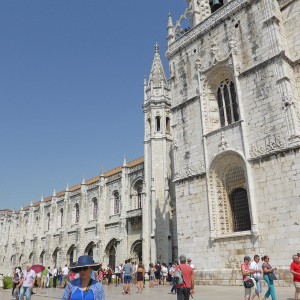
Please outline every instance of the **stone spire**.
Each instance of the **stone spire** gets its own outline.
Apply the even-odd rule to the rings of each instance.
[[[126,155],[124,155],[123,166],[123,167],[127,167],[127,162]]]
[[[67,182],[66,190],[68,193],[69,189],[69,183]]]
[[[44,202],[44,194],[42,194],[41,198],[41,202]]]
[[[168,45],[172,43],[172,42],[176,40],[175,39],[174,28],[172,18],[170,12],[168,18],[168,23],[167,27],[168,35],[167,37]]]
[[[54,189],[53,193],[53,197],[56,197],[56,189]]]
[[[148,83],[148,87],[159,87],[163,85],[163,84],[167,84],[167,81],[163,67],[163,66],[159,52],[159,46],[157,42],[155,45],[155,53],[150,74]]]

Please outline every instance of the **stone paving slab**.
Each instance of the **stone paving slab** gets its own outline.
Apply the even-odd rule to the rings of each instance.
[[[135,287],[131,295],[122,295],[122,286],[105,286],[105,290],[106,300],[118,300],[122,299],[145,300],[152,300],[156,299],[167,300],[176,300],[177,298],[175,294],[169,294],[171,286],[157,286],[153,288],[145,287],[143,294],[139,294],[135,293]],[[244,290],[242,286],[197,286],[194,300],[222,300],[226,299],[235,300],[242,300]],[[60,299],[63,293],[63,289],[55,289],[51,288],[42,290],[36,289],[35,290],[38,294],[32,296],[31,300],[43,300]],[[277,287],[276,290],[277,296],[277,300],[294,300],[294,287]],[[0,291],[0,300],[12,300],[11,294],[11,290]],[[267,289],[263,289],[264,293]]]

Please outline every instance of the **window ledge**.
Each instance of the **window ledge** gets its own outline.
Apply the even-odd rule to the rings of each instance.
[[[235,232],[222,235],[221,235],[213,238],[212,236],[212,240],[219,240],[231,238],[242,237],[248,236],[252,236],[253,234],[251,230],[246,230],[248,231]]]
[[[209,132],[203,135],[206,137],[208,137],[216,134],[220,132],[225,131],[228,129],[233,128],[237,126],[239,126],[239,124],[243,122],[243,120],[239,120],[235,122],[225,126],[219,128],[215,130]]]

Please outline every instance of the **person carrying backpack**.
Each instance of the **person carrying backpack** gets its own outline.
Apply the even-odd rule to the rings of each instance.
[[[180,263],[176,268],[174,273],[174,277],[176,281],[177,295],[177,300],[189,300],[190,295],[193,296],[195,292],[194,291],[194,272],[192,268],[188,265],[186,263],[187,260],[185,255],[180,255],[179,259]]]

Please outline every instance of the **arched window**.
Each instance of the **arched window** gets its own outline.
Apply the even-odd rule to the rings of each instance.
[[[114,214],[119,214],[120,212],[120,197],[118,192],[116,190],[113,195],[114,199]]]
[[[248,186],[244,160],[240,156],[233,152],[234,153],[221,154],[216,157],[211,164],[210,175],[210,184],[209,188],[211,192],[210,200],[212,204],[212,210],[215,217],[211,220],[212,226],[217,236],[220,236],[236,232],[249,231],[251,230],[251,216],[248,202],[247,187]]]
[[[48,213],[47,216],[47,230],[51,229],[50,228],[50,213]]]
[[[98,215],[98,203],[97,198],[95,198],[92,200],[93,204],[93,218],[94,220],[97,219]]]
[[[142,208],[142,196],[143,184],[142,180],[138,180],[134,186],[135,192],[136,192],[135,207],[133,208]]]
[[[148,118],[148,133],[151,134],[151,120],[152,119]]]
[[[234,232],[251,230],[251,222],[250,220],[249,209],[247,191],[243,188],[238,188],[234,190],[233,190],[230,196],[230,202],[232,211],[233,221],[233,228]]]
[[[78,223],[79,221],[79,205],[77,202],[75,205],[75,223]]]
[[[160,120],[160,116],[156,116],[155,121],[156,119],[156,131],[159,132],[161,131]]]
[[[168,117],[166,117],[166,133],[170,133],[170,118]]]
[[[227,80],[221,82],[218,89],[217,94],[217,99],[219,111],[220,123],[221,127],[228,125],[235,122],[239,120],[239,116],[238,107],[236,96],[235,87],[233,82],[226,79]]]

